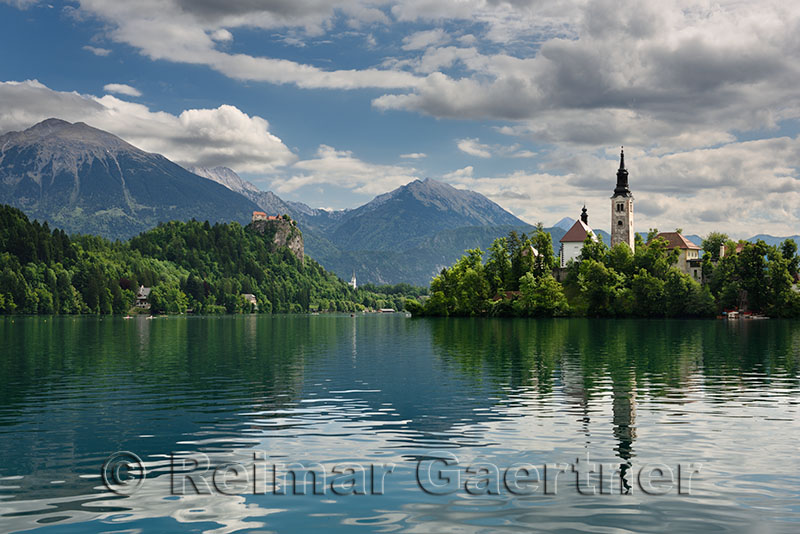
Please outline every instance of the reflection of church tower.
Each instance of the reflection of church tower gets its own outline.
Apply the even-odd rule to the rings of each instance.
[[[355,272],[353,270],[353,274],[349,285],[354,289],[357,289],[357,285]]]
[[[620,166],[617,172],[617,183],[612,197],[611,238],[611,248],[618,243],[626,243],[634,252],[635,243],[634,238],[633,197],[628,184],[628,172],[625,168],[624,157],[624,150],[621,150],[620,159]]]
[[[635,378],[629,380],[625,377],[613,378],[613,397],[612,412],[613,434],[618,443],[617,452],[620,459],[620,480],[622,484],[622,490],[626,493],[630,491],[631,487],[627,474],[632,465],[631,460],[633,456],[633,446],[636,436],[635,422],[636,408]]]

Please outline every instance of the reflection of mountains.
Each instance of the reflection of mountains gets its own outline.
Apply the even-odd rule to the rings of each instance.
[[[730,400],[746,379],[748,387],[769,387],[771,374],[780,373],[796,378],[800,353],[800,324],[775,321],[735,324],[707,321],[519,320],[453,319],[408,320],[402,317],[347,316],[275,317],[135,319],[35,318],[0,321],[0,374],[4,380],[0,411],[0,454],[5,459],[0,476],[24,475],[12,484],[20,488],[2,491],[15,497],[45,500],[68,495],[94,495],[100,480],[77,477],[96,474],[104,458],[113,451],[132,450],[145,459],[180,450],[217,450],[251,446],[266,435],[282,432],[286,442],[302,448],[303,428],[313,432],[319,420],[303,414],[301,402],[318,399],[318,417],[346,419],[362,432],[386,432],[392,448],[479,445],[484,433],[469,430],[491,421],[511,418],[509,411],[521,394],[541,400],[541,410],[562,410],[579,415],[575,439],[591,441],[592,417],[610,394],[611,427],[621,465],[629,465],[635,452],[637,402],[661,396],[678,406],[688,401],[689,389],[700,380],[709,402]],[[359,401],[363,411],[337,412],[336,400]]]

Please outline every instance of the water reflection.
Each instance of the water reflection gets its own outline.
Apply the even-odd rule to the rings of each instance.
[[[705,519],[733,529],[723,520],[757,491],[773,495],[760,503],[778,518],[773,531],[800,517],[791,504],[798,497],[796,469],[777,476],[760,453],[766,439],[772,457],[795,466],[796,430],[800,323],[774,321],[730,324],[712,321],[515,320],[455,319],[408,320],[402,317],[249,317],[144,319],[26,318],[0,320],[0,374],[3,378],[0,427],[0,528],[10,530],[81,523],[89,531],[110,528],[195,528],[223,532],[260,528],[306,528],[333,516],[339,526],[370,524],[371,528],[472,531],[504,525],[530,529],[532,516],[556,529],[579,528],[557,519],[572,514],[584,530],[622,526],[631,505],[643,515],[643,531],[666,531],[656,519],[664,507],[697,511],[698,500],[616,501],[575,500],[574,493],[535,501],[498,496],[491,499],[435,498],[423,494],[414,483],[413,460],[436,450],[452,450],[467,461],[543,463],[570,459],[588,451],[601,462],[617,462],[629,499],[639,499],[634,488],[636,467],[647,461],[704,461],[707,465]],[[169,454],[205,453],[216,466],[244,457],[254,449],[268,451],[270,461],[313,461],[328,466],[347,461],[399,463],[391,494],[377,498],[226,496],[169,496]],[[145,459],[150,476],[144,490],[132,497],[113,496],[101,487],[98,470],[106,456],[119,450],[132,450]],[[604,510],[583,517],[583,509]],[[542,502],[552,508],[543,516]]]

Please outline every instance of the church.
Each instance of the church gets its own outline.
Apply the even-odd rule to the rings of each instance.
[[[620,155],[620,166],[617,172],[617,183],[611,200],[612,204],[611,229],[611,240],[610,245],[612,248],[619,243],[626,243],[632,251],[635,251],[635,242],[633,196],[630,190],[628,180],[628,172],[625,167],[624,156],[624,147]]]
[[[620,156],[620,165],[617,171],[617,181],[611,201],[611,248],[620,243],[626,243],[633,253],[635,249],[635,235],[633,213],[633,196],[630,190],[628,180],[628,172],[625,167],[623,147]],[[580,255],[585,240],[589,235],[595,242],[598,238],[588,223],[588,214],[585,205],[582,210],[581,216],[560,240],[560,266],[563,270],[570,260],[576,260]]]

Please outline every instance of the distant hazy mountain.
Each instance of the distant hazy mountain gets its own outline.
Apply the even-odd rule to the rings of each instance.
[[[153,227],[160,221],[195,218],[199,220],[246,222],[257,207],[253,202],[213,181],[197,176],[160,155],[144,152],[113,135],[80,122],[74,124],[58,119],[48,119],[22,132],[10,132],[0,136],[0,202],[18,207],[34,218],[45,220],[70,232],[91,233],[113,238],[126,238]]]
[[[564,217],[556,223],[553,227],[562,229],[567,231],[575,224],[576,220],[570,217]]]
[[[756,242],[759,240],[765,241],[768,245],[772,245],[774,246],[779,245],[788,239],[793,239],[800,246],[800,235],[796,235],[784,237],[777,237],[769,235],[763,234],[758,234],[746,240],[749,242]]]
[[[330,270],[348,279],[354,270],[360,282],[389,283],[407,282],[426,285],[435,274],[458,259],[466,249],[479,247],[485,250],[496,237],[504,236],[512,229],[530,233],[533,228],[478,193],[456,189],[444,183],[429,179],[415,181],[379,196],[363,206],[354,209],[333,211],[312,208],[300,202],[285,201],[272,193],[254,190],[255,186],[241,179],[231,169],[211,169],[193,169],[198,173],[213,179],[246,196],[270,214],[288,213],[297,221],[304,235],[306,253]],[[564,233],[563,229],[553,228],[556,243]]]
[[[342,250],[401,250],[415,246],[423,242],[425,238],[430,237],[443,230],[465,227],[511,225],[519,226],[525,223],[485,197],[475,192],[457,189],[447,184],[429,179],[422,181],[417,180],[392,191],[381,195],[365,205],[350,211],[331,229],[329,239]]]

